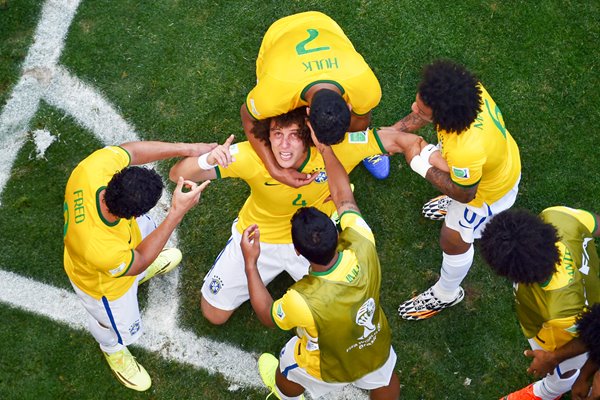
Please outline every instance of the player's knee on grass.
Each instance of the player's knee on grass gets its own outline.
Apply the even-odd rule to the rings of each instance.
[[[233,311],[225,310],[220,309],[212,306],[202,295],[200,305],[201,311],[204,318],[214,325],[221,325],[227,322],[233,313]]]

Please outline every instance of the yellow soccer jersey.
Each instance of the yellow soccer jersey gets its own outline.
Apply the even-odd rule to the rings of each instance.
[[[293,188],[282,184],[271,177],[258,156],[248,142],[241,142],[230,147],[231,154],[236,158],[227,168],[216,167],[216,171],[219,178],[232,177],[240,178],[247,182],[251,189],[251,193],[239,213],[237,228],[240,233],[247,227],[253,224],[258,224],[261,230],[261,242],[277,244],[292,243],[290,228],[290,219],[299,207],[316,207],[328,215],[332,214],[335,209],[333,202],[324,200],[330,195],[323,159],[316,149],[311,147],[307,153],[307,158],[298,171],[318,175],[314,182],[299,188]],[[363,159],[371,155],[385,153],[375,130],[347,133],[344,141],[331,147],[348,173]]]
[[[299,366],[316,378],[321,379],[320,366],[320,352],[318,348],[318,334],[315,322],[309,307],[303,297],[293,289],[289,289],[282,297],[273,303],[271,311],[272,319],[279,328],[285,330],[296,328],[300,339],[297,343],[294,353],[295,359]],[[352,250],[348,249],[340,253],[336,264],[325,274],[319,274],[329,280],[339,282],[351,282],[358,274],[357,268],[360,268],[357,258]],[[342,229],[351,228],[355,230],[370,241],[375,242],[373,234],[368,225],[360,215],[352,212],[346,212],[341,215],[340,224]]]
[[[73,171],[67,183],[65,194],[64,213],[65,222],[64,229],[64,268],[71,281],[87,294],[97,299],[105,297],[109,300],[113,300],[123,295],[135,281],[135,276],[123,276],[128,270],[133,262],[133,250],[141,241],[141,234],[135,219],[127,220],[121,219],[111,224],[100,215],[99,194],[106,186],[114,174],[129,165],[130,159],[129,154],[121,147],[111,146],[94,152],[80,163]]]
[[[560,260],[556,267],[556,271],[548,281],[542,284],[516,285],[515,290],[517,305],[517,315],[526,338],[533,338],[545,350],[552,351],[568,342],[577,334],[576,319],[587,304],[593,304],[600,301],[600,282],[598,266],[598,257],[592,237],[597,222],[591,213],[566,207],[552,207],[544,210],[540,215],[547,222],[555,226],[561,239],[557,244],[560,256]]]
[[[339,88],[345,101],[351,105],[353,113],[360,115],[366,114],[379,104],[381,97],[381,90],[378,80],[363,58],[356,50],[337,23],[325,14],[312,11],[289,16],[276,21],[268,30],[263,39],[256,63],[257,84],[249,93],[246,100],[246,107],[253,117],[260,120],[285,113],[301,106],[307,105],[305,94],[313,85],[320,83],[331,83]]]
[[[482,207],[484,203],[489,205],[497,201],[511,190],[519,178],[521,171],[521,164],[518,146],[506,128],[500,110],[483,86],[479,85],[482,92],[482,110],[473,123],[467,130],[459,134],[446,132],[442,130],[438,131],[438,140],[442,147],[442,155],[448,164],[452,181],[457,185],[468,187],[479,184],[476,196],[469,204],[475,207]]]

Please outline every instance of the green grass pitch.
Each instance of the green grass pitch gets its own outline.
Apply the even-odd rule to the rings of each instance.
[[[463,63],[478,75],[502,111],[506,125],[520,146],[523,174],[516,206],[538,212],[548,206],[560,204],[600,212],[597,152],[600,120],[600,94],[598,44],[600,40],[600,3],[592,1],[474,1],[439,2],[434,0],[270,1],[259,2],[186,0],[136,1],[83,0],[77,10],[57,63],[102,94],[145,140],[222,142],[231,132],[243,139],[238,109],[254,82],[255,58],[264,32],[275,19],[300,11],[320,10],[334,17],[379,78],[384,95],[373,116],[374,125],[390,125],[409,112],[422,65],[442,56]],[[401,156],[393,156],[390,178],[377,182],[360,165],[351,175],[360,208],[374,231],[383,270],[382,298],[393,332],[393,344],[398,355],[397,369],[404,399],[494,399],[531,382],[522,352],[527,346],[516,321],[510,283],[492,275],[478,255],[464,285],[467,294],[464,302],[428,321],[404,322],[395,314],[398,304],[436,281],[441,260],[438,244],[439,224],[420,217],[421,204],[438,193],[408,167]],[[0,303],[0,399],[66,398],[75,399],[137,398],[162,399],[263,399],[267,391],[244,387],[188,365],[168,362],[151,352],[133,349],[154,380],[150,391],[139,394],[124,388],[114,379],[90,334]],[[75,164],[102,144],[85,127],[56,107],[43,101],[30,122],[24,145],[19,149],[0,199],[0,268],[62,288],[70,288],[62,267],[62,204],[65,181]],[[249,191],[241,181],[213,182],[197,208],[187,216],[178,231],[185,262],[181,271],[179,325],[201,336],[232,344],[252,353],[278,352],[290,334],[262,327],[246,303],[224,327],[209,326],[200,315],[198,304],[202,279],[229,236],[229,227]],[[18,83],[44,2],[37,0],[0,0],[0,114]],[[57,138],[40,158],[36,157],[33,131],[45,129]],[[283,276],[271,285],[272,293],[279,296],[292,281]],[[161,163],[158,168],[165,178],[174,160]],[[0,124],[0,144],[7,133]],[[420,132],[433,141],[432,130]]]

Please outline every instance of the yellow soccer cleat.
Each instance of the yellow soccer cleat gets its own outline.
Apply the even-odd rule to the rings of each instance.
[[[163,249],[154,262],[147,268],[145,277],[139,281],[138,285],[142,284],[157,275],[165,274],[173,269],[178,266],[182,259],[182,254],[180,250],[176,248],[167,248]]]
[[[271,354],[267,353],[264,353],[259,357],[258,364],[259,373],[263,382],[271,392],[267,397],[267,399],[273,394],[277,399],[281,399],[281,398],[275,389],[276,383],[276,371],[279,365],[279,362],[277,358]],[[303,394],[300,399],[304,400]]]
[[[140,365],[126,347],[122,350],[111,354],[103,353],[112,371],[116,377],[124,386],[137,391],[144,391],[151,387],[151,379],[149,375],[142,365]]]

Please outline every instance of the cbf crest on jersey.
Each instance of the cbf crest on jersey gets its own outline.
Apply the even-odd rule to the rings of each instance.
[[[218,276],[214,276],[210,284],[209,289],[212,294],[216,294],[221,290],[222,286],[223,286],[222,281]]]
[[[320,171],[315,179],[315,182],[319,183],[323,183],[327,181],[328,177],[325,171]]]

